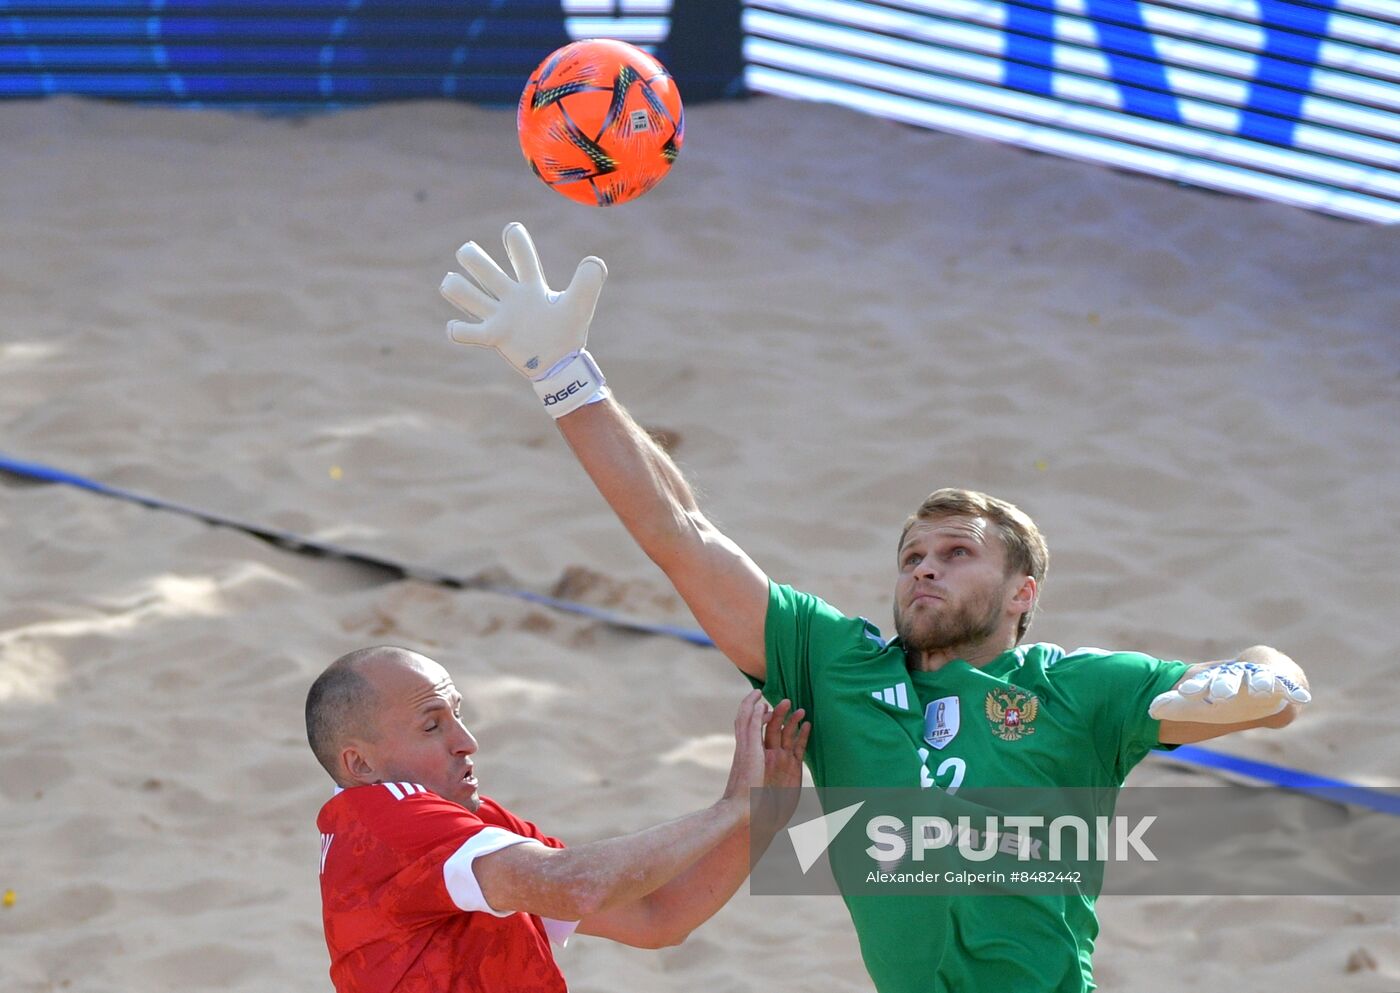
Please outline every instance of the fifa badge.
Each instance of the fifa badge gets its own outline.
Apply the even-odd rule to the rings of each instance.
[[[941,750],[957,735],[960,727],[960,715],[959,698],[955,696],[946,696],[930,702],[926,707],[924,717],[924,739],[931,747]]]

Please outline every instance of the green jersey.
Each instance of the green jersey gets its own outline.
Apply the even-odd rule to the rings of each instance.
[[[1158,745],[1159,722],[1147,715],[1151,699],[1175,686],[1189,666],[1136,654],[1084,649],[1069,652],[1050,644],[1023,645],[1005,652],[981,669],[956,659],[935,672],[910,671],[902,647],[864,619],[847,617],[818,598],[772,583],[766,621],[767,698],[774,703],[786,697],[805,710],[813,725],[806,759],[817,787],[967,789],[1017,787],[1119,787],[1132,767]],[[880,993],[1080,993],[1094,989],[1090,961],[1097,930],[1093,894],[846,895],[868,971]]]

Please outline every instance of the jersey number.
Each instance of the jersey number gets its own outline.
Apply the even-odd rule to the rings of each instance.
[[[921,762],[920,785],[924,788],[939,787],[939,781],[946,776],[950,777],[942,788],[950,795],[955,794],[963,782],[966,771],[966,763],[961,757],[949,757],[943,760],[931,776],[927,763],[930,753],[928,748],[919,748],[918,752]]]

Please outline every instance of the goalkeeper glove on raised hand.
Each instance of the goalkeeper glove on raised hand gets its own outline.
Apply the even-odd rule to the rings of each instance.
[[[589,328],[607,273],[604,261],[591,255],[580,262],[568,287],[562,292],[551,290],[545,280],[538,254],[526,228],[516,221],[505,227],[502,240],[516,277],[512,278],[476,242],[468,242],[457,251],[457,260],[471,278],[451,271],[441,283],[440,294],[472,320],[451,320],[446,327],[449,339],[460,344],[493,348],[523,376],[532,381],[545,407],[556,418],[608,395],[605,378],[585,348]]]

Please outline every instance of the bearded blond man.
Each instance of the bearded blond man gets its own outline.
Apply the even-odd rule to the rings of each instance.
[[[584,469],[640,547],[664,571],[707,633],[742,673],[771,700],[789,698],[813,719],[806,760],[817,787],[922,788],[950,793],[981,787],[1085,787],[1117,792],[1128,772],[1154,748],[1201,741],[1255,727],[1285,727],[1311,698],[1305,674],[1286,655],[1265,646],[1248,647],[1233,658],[1192,665],[1133,652],[1066,651],[1052,644],[1023,644],[1050,559],[1044,539],[1029,517],[1005,500],[963,489],[938,489],[907,519],[895,545],[894,612],[898,637],[888,640],[865,619],[847,617],[819,598],[776,582],[707,519],[676,465],[612,396],[598,365],[583,347],[607,269],[596,257],[582,260],[567,291],[549,290],[528,232],[512,223],[503,236],[516,276],[507,275],[475,242],[462,246],[457,256],[467,275],[449,273],[440,290],[469,320],[449,322],[448,335],[456,343],[493,348],[533,385]],[[1097,929],[1093,891],[1046,894],[846,897],[867,968],[880,993],[1083,993],[1094,988],[1091,959]]]

